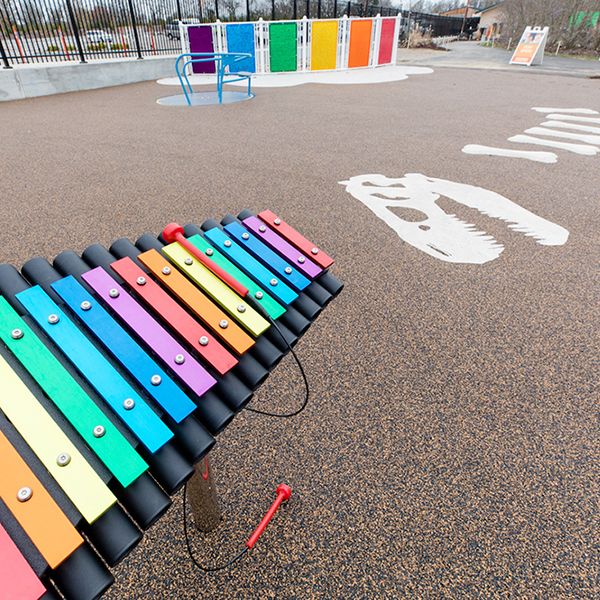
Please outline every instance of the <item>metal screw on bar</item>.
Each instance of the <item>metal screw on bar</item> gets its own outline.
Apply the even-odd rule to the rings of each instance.
[[[271,279],[269,283],[270,283],[270,285],[274,287],[274,285],[275,287],[278,283],[277,279],[273,278],[274,279]]]
[[[124,400],[123,405],[124,409],[127,410],[131,410],[133,409],[135,405],[135,401],[131,398],[128,398]]]
[[[155,386],[157,386],[161,384],[162,380],[161,376],[157,374],[153,374],[151,378],[151,384]]]
[[[142,286],[146,284],[146,278],[142,276],[141,276],[137,278],[136,283],[140,286]]]
[[[287,275],[292,274],[292,268],[290,267],[286,267],[284,270]]]
[[[248,240],[250,236],[249,235],[249,234],[245,232],[245,233],[242,234],[242,238],[245,240]]]
[[[99,438],[103,437],[105,435],[106,431],[105,427],[101,425],[98,425],[94,427],[93,432],[94,437]]]
[[[81,302],[80,307],[83,311],[88,311],[90,310],[92,306],[90,302],[86,300]]]
[[[164,275],[168,275],[172,272],[171,271],[170,267],[166,266],[164,268],[163,266],[162,272]]]
[[[86,63],[83,47],[81,42],[79,29],[77,23],[73,9],[71,0],[65,0],[66,5],[71,25],[75,39],[76,44],[80,58],[80,63]]]
[[[177,354],[174,359],[174,361],[177,365],[181,365],[185,362],[185,358],[183,354]]]
[[[21,339],[23,336],[24,335],[22,330],[17,328],[16,328],[12,330],[11,335],[12,339],[17,340]]]
[[[111,298],[115,298],[119,297],[120,293],[119,292],[116,288],[113,288],[109,290],[109,295]]]
[[[189,266],[193,264],[193,259],[189,258],[185,258],[184,261],[185,264]]]
[[[281,220],[280,218],[276,218],[274,221],[274,224],[277,226],[281,224]]]
[[[241,304],[237,306],[237,310],[239,313],[243,313],[247,310],[246,309],[245,305]]]
[[[317,255],[319,251],[318,248],[314,247],[311,249],[311,253],[314,255]]]
[[[262,225],[260,226],[259,227],[259,231],[263,233],[266,232],[266,226]]]
[[[261,300],[263,297],[263,293],[261,291],[257,291],[255,294],[256,299],[257,299]]]
[[[208,256],[212,256],[214,253],[213,249],[209,248],[207,248],[205,252],[206,255]]]
[[[56,461],[58,466],[63,467],[68,465],[71,461],[71,456],[67,453],[65,452],[58,455]]]
[[[229,323],[228,322],[228,321],[224,319],[219,322],[219,326],[223,329],[225,329],[227,328]]]
[[[209,338],[206,336],[201,336],[199,339],[199,344],[202,346],[206,346],[209,342]]]
[[[225,240],[224,243],[225,247],[231,247],[232,243],[230,240]]]
[[[59,318],[58,315],[54,314],[50,314],[47,320],[49,324],[55,324],[59,322]]]
[[[128,0],[128,4],[134,36],[138,58],[140,60],[143,58],[141,52],[140,42],[138,33],[133,4],[132,0]]]
[[[299,259],[297,259],[300,264],[304,264],[305,262],[305,257],[301,256],[299,257],[297,258]]]
[[[19,489],[16,496],[18,501],[21,502],[26,502],[32,497],[33,493],[31,488],[26,486]]]

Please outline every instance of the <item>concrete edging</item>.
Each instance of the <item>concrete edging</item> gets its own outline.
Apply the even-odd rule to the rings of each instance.
[[[141,60],[133,58],[89,62],[85,64],[77,63],[51,63],[31,65],[20,65],[10,69],[0,69],[0,101],[7,101],[91,89],[120,85],[158,79],[173,74],[175,56],[145,58]]]

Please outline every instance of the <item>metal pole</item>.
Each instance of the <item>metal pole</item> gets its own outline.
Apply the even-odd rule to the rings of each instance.
[[[71,2],[71,0],[66,0],[66,4],[68,13],[76,43],[81,63],[86,63],[86,62],[80,37],[79,30]]]
[[[180,0],[177,0],[177,8],[178,20],[181,21],[182,19],[181,7]]]
[[[310,0],[306,0],[306,17],[309,18],[310,18]]]
[[[132,0],[128,0],[128,4],[131,17],[132,26],[134,35],[135,45],[136,43],[137,58],[141,60],[142,58],[140,42],[135,18],[134,9]]]
[[[349,0],[347,4],[347,16],[350,17],[351,15],[351,1]]]
[[[188,486],[188,496],[196,528],[203,532],[208,532],[213,530],[219,525],[221,518],[221,513],[217,497],[216,488],[213,481],[212,474],[212,469],[209,465],[208,459],[206,458],[195,467],[195,473],[189,481]]]
[[[334,0],[334,18],[337,18],[338,7],[337,4],[337,0]]]
[[[293,0],[293,20],[297,20],[297,0]]]
[[[460,35],[462,37],[464,30],[468,13],[469,6],[470,4],[470,0],[467,0],[465,7],[465,11],[462,23]]]
[[[271,0],[272,8],[271,15],[273,22],[275,19],[275,0]]]
[[[317,18],[320,19],[321,17],[321,0],[318,0],[317,13]]]
[[[216,20],[219,20],[219,13],[218,4],[218,0],[215,0],[215,16]]]
[[[251,17],[250,16],[250,0],[246,0],[246,11],[247,21],[250,21]]]
[[[5,69],[10,69],[12,68],[10,64],[1,39],[0,40],[0,55]]]

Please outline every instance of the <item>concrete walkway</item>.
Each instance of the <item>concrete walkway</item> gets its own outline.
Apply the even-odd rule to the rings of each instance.
[[[512,52],[501,48],[494,48],[482,46],[477,42],[453,42],[445,46],[450,51],[446,52],[426,49],[400,49],[398,53],[398,63],[408,63],[415,65],[439,68],[444,67],[514,71],[525,71],[540,74],[564,75],[589,78],[594,77],[600,77],[600,61],[574,58],[558,57],[546,54],[542,66],[526,67],[509,64]]]

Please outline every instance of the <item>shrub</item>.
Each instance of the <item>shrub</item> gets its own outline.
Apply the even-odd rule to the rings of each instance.
[[[94,52],[95,51],[101,51],[106,49],[106,45],[104,42],[100,42],[96,44],[90,44],[89,46],[89,50]]]
[[[114,43],[112,44],[111,45],[111,50],[125,50],[129,49],[129,44],[127,43]]]
[[[52,44],[48,46],[48,52],[57,52],[59,51],[59,47],[56,45]]]

